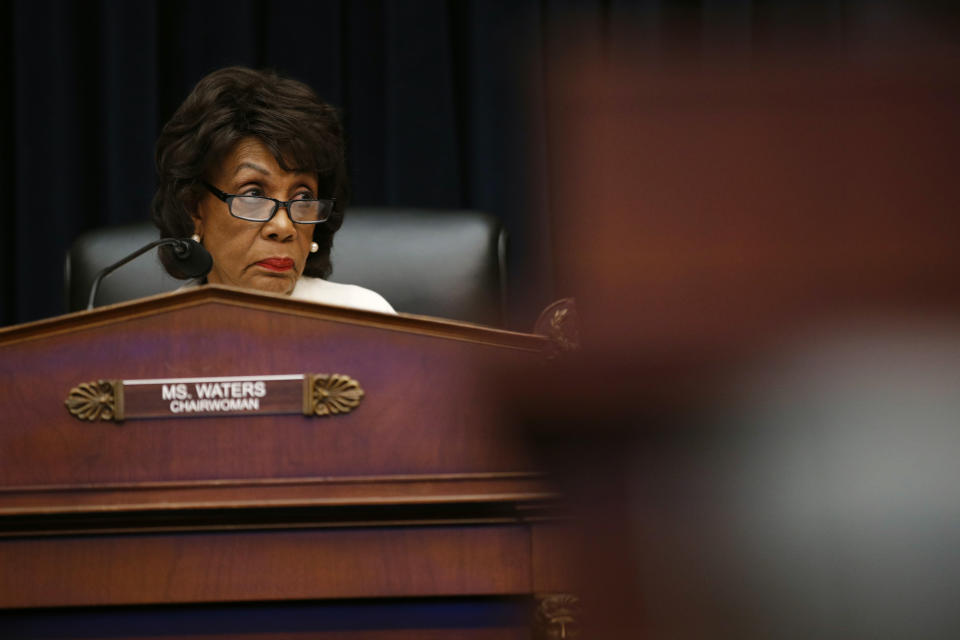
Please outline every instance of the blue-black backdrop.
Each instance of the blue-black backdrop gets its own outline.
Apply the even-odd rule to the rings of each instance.
[[[0,243],[0,325],[63,313],[62,257],[74,238],[89,227],[145,220],[154,185],[153,144],[160,127],[201,76],[214,69],[233,64],[272,68],[310,83],[321,96],[343,109],[349,137],[349,160],[355,204],[477,208],[492,212],[504,221],[512,237],[511,325],[528,329],[539,307],[564,292],[552,289],[550,252],[548,102],[551,65],[557,55],[584,35],[610,50],[627,40],[655,57],[676,35],[680,24],[705,56],[724,50],[752,55],[787,32],[800,32],[831,45],[842,44],[872,24],[901,19],[904,3],[847,0],[812,2],[788,0],[332,0],[233,0],[194,2],[179,0],[15,0],[0,8],[0,60],[7,83],[0,101],[0,176],[4,197]]]

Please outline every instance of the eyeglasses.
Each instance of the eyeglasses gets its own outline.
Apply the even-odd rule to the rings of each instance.
[[[253,222],[266,222],[272,219],[280,207],[285,207],[292,222],[303,224],[316,224],[324,222],[330,217],[334,204],[335,199],[299,199],[287,201],[282,201],[265,196],[243,195],[228,194],[218,189],[205,181],[200,182],[215,196],[227,204],[230,214],[237,218]]]

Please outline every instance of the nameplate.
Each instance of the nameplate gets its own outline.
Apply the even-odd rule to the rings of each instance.
[[[106,379],[82,383],[71,389],[65,403],[69,412],[78,419],[88,421],[121,421],[140,418],[182,418],[222,416],[300,414],[310,416],[330,416],[348,413],[359,405],[365,393],[357,381],[344,374],[292,374],[279,375],[120,380]]]

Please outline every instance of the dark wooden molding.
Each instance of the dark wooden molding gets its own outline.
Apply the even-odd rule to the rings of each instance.
[[[89,311],[81,311],[4,328],[0,328],[0,345],[9,344],[127,321],[134,318],[207,304],[216,303],[238,308],[266,310],[276,313],[301,316],[374,328],[401,331],[445,339],[458,340],[509,348],[533,351],[543,351],[548,343],[542,336],[510,331],[459,321],[403,313],[394,315],[309,302],[284,296],[218,285],[205,285],[96,308]]]

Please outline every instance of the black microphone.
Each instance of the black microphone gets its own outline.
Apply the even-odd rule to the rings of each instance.
[[[120,267],[155,247],[172,245],[174,250],[170,253],[176,261],[179,268],[185,278],[198,278],[204,276],[211,270],[213,263],[212,255],[199,243],[192,239],[165,238],[152,242],[99,271],[95,278],[91,287],[87,308],[89,310],[94,308],[95,299],[101,280]]]
[[[174,243],[173,254],[183,276],[189,279],[194,279],[206,276],[213,266],[212,256],[203,245],[191,238],[179,239]]]

